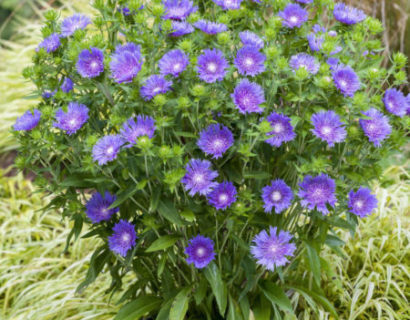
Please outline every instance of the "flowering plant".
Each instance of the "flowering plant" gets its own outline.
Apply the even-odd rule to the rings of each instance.
[[[320,285],[330,274],[327,262],[319,257],[324,244],[339,254],[343,242],[335,234],[338,227],[354,231],[359,219],[371,214],[377,206],[377,200],[369,188],[370,180],[380,178],[382,160],[405,143],[404,129],[408,127],[409,99],[398,89],[406,82],[404,54],[394,54],[389,70],[381,68],[381,43],[372,37],[382,30],[381,23],[358,10],[330,0],[265,1],[217,0],[210,1],[172,0],[142,2],[133,0],[96,0],[94,6],[100,12],[93,20],[79,13],[60,21],[56,12],[48,12],[41,42],[34,57],[34,65],[26,69],[24,75],[35,83],[42,102],[17,120],[14,131],[21,144],[17,167],[35,172],[37,185],[55,196],[49,208],[56,208],[74,222],[68,242],[80,236],[84,222],[92,229],[82,237],[100,237],[103,243],[94,251],[86,279],[78,288],[82,290],[95,280],[100,272],[109,271],[112,276],[111,292],[126,287],[121,301],[128,301],[115,319],[136,319],[149,314],[157,319],[250,319],[280,319],[282,314],[295,315],[300,308],[320,304],[336,318],[336,313]]]

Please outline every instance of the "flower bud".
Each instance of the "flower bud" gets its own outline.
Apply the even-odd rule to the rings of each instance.
[[[407,56],[400,52],[396,52],[398,53],[394,53],[392,59],[393,57],[393,63],[394,63],[396,68],[401,68],[405,66],[407,62]]]
[[[217,35],[217,39],[218,43],[222,45],[226,45],[231,39],[230,40],[230,36],[229,32],[222,32]]]
[[[167,98],[162,94],[158,94],[160,95],[156,95],[153,100],[154,105],[158,107],[162,107],[167,102]]]
[[[191,91],[194,96],[198,97],[205,96],[207,94],[207,90],[205,86],[201,84],[196,84],[192,89]]]

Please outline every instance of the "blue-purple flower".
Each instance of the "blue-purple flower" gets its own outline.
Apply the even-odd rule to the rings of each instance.
[[[131,42],[123,45],[117,45],[115,52],[111,55],[110,67],[112,76],[117,83],[127,83],[131,82],[137,75],[141,69],[143,63],[143,59],[141,53],[141,47]]]
[[[282,143],[291,141],[297,136],[291,123],[291,119],[285,115],[276,113],[277,112],[273,112],[267,117],[267,121],[271,123],[272,131],[266,134],[269,138],[265,140],[269,144],[276,147],[281,147]]]
[[[298,53],[300,54],[293,55],[290,59],[289,66],[295,71],[299,69],[300,68],[305,68],[308,72],[312,74],[316,74],[319,70],[320,66],[315,57],[305,53]]]
[[[239,37],[244,46],[250,46],[254,47],[258,49],[262,49],[264,46],[264,41],[256,34],[255,33],[248,30],[244,31],[239,33]]]
[[[13,127],[15,131],[27,131],[31,130],[37,126],[39,122],[41,117],[41,113],[39,110],[35,109],[33,111],[29,110],[24,113],[21,117],[17,118],[17,119]]]
[[[220,158],[232,145],[234,141],[233,135],[231,131],[225,126],[220,124],[212,124],[204,130],[200,132],[200,137],[198,140],[197,144],[204,153],[213,155],[213,158]]]
[[[121,219],[119,222],[114,225],[113,230],[113,234],[108,237],[108,244],[111,251],[120,255],[124,258],[126,256],[128,251],[133,248],[136,244],[137,235],[136,234],[134,225],[125,220]]]
[[[194,27],[192,25],[185,21],[177,21],[173,20],[172,23],[172,32],[168,35],[174,37],[179,37],[193,32],[194,31]]]
[[[185,190],[188,191],[190,196],[193,196],[198,193],[201,195],[207,195],[218,183],[213,180],[218,176],[217,172],[212,170],[211,167],[212,165],[210,161],[197,159],[191,159],[186,166],[186,173],[181,181],[184,185]]]
[[[377,207],[378,203],[377,198],[373,195],[369,189],[364,187],[360,187],[357,191],[351,190],[349,193],[348,207],[350,212],[362,218],[363,218],[371,214]]]
[[[91,19],[86,16],[82,14],[77,13],[72,16],[69,17],[64,19],[61,25],[61,34],[63,37],[67,37],[73,35],[76,30],[81,29],[85,29],[87,25],[91,23]]]
[[[239,9],[241,4],[242,0],[212,0],[212,1],[223,9],[226,10],[234,10]]]
[[[301,27],[303,23],[305,23],[308,19],[308,12],[298,4],[289,3],[284,9],[285,10],[278,12],[278,16],[282,18],[282,25],[287,27],[290,28]]]
[[[253,256],[257,261],[258,264],[264,266],[267,270],[274,271],[278,267],[284,266],[289,262],[288,258],[294,256],[294,252],[296,249],[296,245],[290,242],[294,237],[288,232],[280,231],[278,235],[277,227],[269,227],[269,234],[265,229],[256,235],[253,240],[254,244],[251,248],[251,252]]]
[[[332,71],[337,69],[338,65],[339,67],[340,60],[339,58],[331,57],[329,58],[328,58],[326,62],[330,67],[330,68]]]
[[[235,87],[234,92],[231,96],[235,105],[236,105],[240,113],[260,113],[264,110],[259,105],[265,102],[264,92],[261,86],[246,79],[242,79],[239,84]]]
[[[231,206],[236,200],[237,191],[235,187],[232,182],[225,181],[218,184],[207,196],[208,202],[214,207],[218,210],[224,210]]]
[[[295,1],[303,4],[309,4],[313,2],[313,0],[297,0]]]
[[[74,85],[72,80],[70,78],[66,77],[63,82],[61,86],[60,85],[61,90],[65,93],[68,93],[73,90]]]
[[[38,46],[36,50],[37,51],[39,51],[40,48],[44,48],[48,54],[49,53],[56,51],[59,48],[61,44],[60,39],[60,35],[56,33],[54,33],[44,39]]]
[[[407,107],[407,100],[403,93],[395,88],[387,89],[384,95],[383,100],[386,109],[391,113],[397,116],[402,117],[406,115]]]
[[[88,115],[89,109],[85,105],[74,102],[70,102],[67,108],[67,112],[64,112],[61,108],[56,111],[55,118],[56,121],[53,124],[53,126],[60,129],[65,131],[69,135],[73,134],[81,128],[87,121],[89,117]]]
[[[111,216],[119,211],[119,208],[115,207],[110,209],[109,208],[117,199],[115,195],[113,195],[107,191],[105,191],[104,195],[100,194],[99,192],[95,192],[86,204],[86,213],[89,219],[94,223],[98,223],[102,221],[106,221],[110,220]]]
[[[258,48],[250,46],[245,46],[237,51],[236,59],[235,57],[234,63],[238,70],[239,74],[245,75],[254,76],[265,71],[265,64],[266,56],[257,50]]]
[[[165,14],[163,17],[164,19],[181,20],[185,20],[189,15],[197,10],[197,7],[193,5],[193,1],[187,0],[163,0],[163,2],[165,9]]]
[[[202,19],[201,19],[194,24],[194,26],[205,33],[206,33],[210,35],[214,35],[221,32],[227,31],[227,29],[228,29],[226,25],[222,23],[218,23]]]
[[[48,99],[52,97],[54,97],[54,96],[57,92],[57,90],[52,90],[54,91],[49,90],[45,90],[42,94],[42,96],[44,99]]]
[[[375,108],[370,108],[370,109],[362,113],[369,118],[365,119],[360,119],[359,122],[365,134],[368,138],[370,142],[372,142],[377,147],[381,147],[381,142],[389,136],[392,130],[392,129],[389,123],[388,117],[384,115]]]
[[[355,8],[344,4],[345,3],[339,3],[335,5],[333,12],[335,19],[343,23],[348,25],[352,25],[360,22],[364,20],[366,17],[365,13],[361,10]]]
[[[124,142],[123,138],[119,135],[107,135],[98,140],[94,146],[92,152],[93,159],[98,162],[99,165],[103,165],[114,160],[117,156]]]
[[[300,189],[298,194],[301,199],[301,205],[309,209],[310,210],[314,210],[315,208],[324,215],[328,214],[329,211],[326,205],[334,207],[337,200],[335,196],[335,192],[336,186],[334,180],[330,178],[327,174],[320,174],[319,176],[313,177],[309,175],[305,177],[303,181],[299,185]]]
[[[316,114],[313,114],[311,120],[314,127],[311,131],[317,137],[322,140],[327,142],[330,147],[333,147],[335,143],[341,142],[345,140],[347,134],[342,122],[340,121],[340,117],[333,111],[322,111]]]
[[[170,90],[172,83],[171,81],[164,79],[166,78],[162,75],[151,75],[145,82],[140,91],[141,95],[144,99],[145,100],[151,100],[154,96],[168,92]]]
[[[215,257],[214,244],[212,240],[208,238],[201,235],[197,235],[196,237],[192,238],[188,241],[188,245],[185,249],[185,252],[188,256],[186,260],[188,264],[194,264],[195,267],[199,269],[206,267]]]
[[[147,136],[149,139],[153,138],[156,127],[155,126],[155,120],[148,116],[142,115],[138,115],[136,120],[133,118],[128,119],[123,125],[121,130],[121,134],[125,141],[129,143],[129,147],[136,144],[138,138],[142,136]]]
[[[323,36],[312,33],[311,33],[307,35],[307,39],[309,44],[310,49],[313,51],[319,51],[322,47],[324,40],[325,40]]]
[[[208,83],[213,83],[217,81],[222,81],[226,75],[228,64],[224,56],[223,52],[217,49],[205,49],[203,54],[198,57],[197,62],[197,69],[199,78],[204,81]]]
[[[79,54],[78,59],[76,66],[78,72],[82,77],[89,78],[93,78],[99,76],[104,70],[104,57],[103,53],[100,49],[92,47],[91,50],[85,49]]]
[[[271,181],[270,185],[265,186],[262,190],[262,199],[264,203],[263,207],[264,207],[265,212],[270,213],[272,210],[272,208],[275,208],[275,213],[279,214],[290,206],[293,199],[293,193],[291,188],[281,179]]]
[[[160,71],[161,75],[171,75],[175,77],[179,76],[179,74],[185,70],[189,63],[188,57],[183,51],[178,49],[175,49],[168,52],[159,60],[158,64]]]
[[[354,93],[360,89],[361,85],[359,78],[355,72],[350,66],[339,65],[333,69],[332,74],[333,80],[336,86],[344,96],[353,97]]]

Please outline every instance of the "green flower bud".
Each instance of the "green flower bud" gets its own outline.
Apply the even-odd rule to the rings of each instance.
[[[352,137],[357,137],[360,133],[360,132],[357,126],[355,125],[353,125],[348,128],[348,136],[354,138]]]
[[[268,40],[274,40],[276,36],[277,33],[275,29],[271,28],[267,28],[265,32],[265,34]]]
[[[205,96],[207,94],[207,90],[205,86],[201,84],[196,84],[192,89],[191,91],[194,96],[198,97]]]
[[[163,5],[159,4],[154,4],[152,7],[152,14],[157,17],[159,18],[160,17],[164,15],[165,14],[165,10]]]
[[[172,151],[170,147],[166,145],[164,145],[160,147],[158,151],[158,156],[162,159],[164,160],[172,157],[173,156]]]
[[[164,106],[167,101],[167,99],[164,94],[159,94],[154,97],[153,102],[155,106],[160,107]]]
[[[134,16],[134,20],[136,24],[144,24],[146,22],[146,18],[144,13],[142,12],[140,12],[135,15]]]
[[[393,63],[394,63],[396,68],[403,68],[405,66],[407,62],[407,56],[400,52],[396,52],[395,54],[394,52],[392,59],[393,57]]]
[[[331,87],[332,83],[332,78],[329,76],[321,76],[317,81],[317,85],[322,88],[327,88]]]
[[[51,21],[56,21],[58,19],[58,15],[56,11],[52,10],[47,10],[49,11],[45,12],[44,16],[46,20]]]
[[[288,62],[286,58],[285,57],[281,57],[276,61],[277,67],[281,70],[286,69],[288,66]]]
[[[276,15],[272,17],[268,22],[269,26],[275,29],[280,29],[282,26],[282,19]]]
[[[34,74],[34,72],[33,67],[27,67],[23,69],[23,73],[22,73],[24,78],[27,79],[31,78]]]
[[[397,82],[400,84],[406,83],[407,74],[406,73],[404,70],[401,70],[394,74],[394,76]]]
[[[379,104],[382,99],[383,98],[379,95],[374,95],[370,97],[370,100],[371,104]]]
[[[272,59],[278,56],[279,54],[280,53],[278,48],[273,46],[266,48],[266,55],[268,59]]]
[[[378,19],[370,17],[368,17],[364,22],[364,23],[367,27],[370,33],[375,34],[382,32],[384,29],[382,23]]]
[[[229,32],[222,32],[217,35],[217,40],[219,44],[224,45],[230,42],[230,36]]]
[[[138,138],[137,141],[136,145],[143,150],[149,150],[152,146],[152,140],[150,139],[146,136],[142,136]]]
[[[100,28],[104,25],[105,21],[104,21],[103,17],[97,16],[99,17],[94,18],[93,21],[94,25],[98,28]]]
[[[42,134],[40,130],[36,129],[33,129],[31,132],[31,136],[33,139],[34,140],[40,140],[42,138]]]
[[[303,80],[309,77],[309,73],[306,68],[302,67],[301,67],[296,70],[295,75],[296,80]]]
[[[265,120],[261,122],[260,121],[259,127],[259,131],[264,134],[268,133],[272,131],[272,128],[270,122],[269,122]]]
[[[184,39],[184,40],[179,42],[178,45],[180,49],[188,53],[192,52],[193,46],[193,45],[192,41],[188,39]]]
[[[188,97],[184,96],[180,97],[179,97],[177,101],[177,105],[179,109],[183,109],[187,108],[190,104],[190,101]]]
[[[47,119],[51,118],[54,114],[53,108],[52,107],[47,105],[48,106],[43,107],[42,110],[42,114],[45,119]]]
[[[94,146],[97,142],[100,139],[95,135],[91,135],[87,137],[86,142],[87,146],[90,148]]]
[[[218,16],[217,21],[218,23],[222,23],[228,25],[230,21],[230,17],[226,14],[222,14]]]
[[[162,22],[162,26],[161,27],[164,32],[171,32],[173,30],[172,25],[172,21],[170,20],[166,20]]]
[[[175,145],[172,149],[173,156],[177,158],[182,157],[184,153],[184,151],[183,147],[179,146],[180,145]]]
[[[354,33],[353,31],[352,38],[355,42],[360,43],[364,41],[364,35],[362,31],[357,29],[356,29]]]
[[[15,161],[15,164],[18,169],[21,170],[25,169],[26,165],[27,158],[22,156],[17,156],[14,161]]]

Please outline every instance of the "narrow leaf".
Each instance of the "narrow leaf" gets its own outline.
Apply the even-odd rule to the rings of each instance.
[[[227,291],[226,284],[223,282],[221,274],[219,269],[215,263],[210,263],[203,273],[210,284],[214,295],[221,315],[224,316],[227,304]]]
[[[261,286],[260,286],[265,296],[270,300],[273,305],[277,305],[279,308],[292,314],[294,314],[293,308],[289,299],[282,288],[272,282],[264,281]]]
[[[138,320],[143,316],[156,309],[161,305],[162,300],[154,296],[142,296],[132,301],[122,307],[117,314],[113,320]]]
[[[316,250],[313,246],[313,245],[305,241],[307,250],[307,256],[309,264],[310,271],[312,272],[314,279],[318,287],[320,287],[320,280],[321,276],[320,267],[320,261],[319,256]]]
[[[187,287],[183,289],[176,295],[171,307],[169,316],[169,320],[183,320],[188,309],[189,301],[189,296],[191,289],[191,287]]]
[[[165,235],[167,236],[163,236],[155,240],[146,250],[146,252],[152,252],[156,251],[163,250],[175,244],[180,238],[179,236]]]

